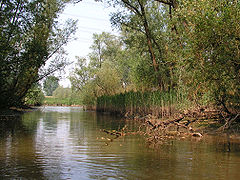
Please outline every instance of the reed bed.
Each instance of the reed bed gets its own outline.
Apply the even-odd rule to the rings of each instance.
[[[177,110],[177,103],[178,99],[176,94],[174,91],[166,92],[155,91],[153,92],[136,92],[130,91],[132,92],[129,92],[118,94],[111,96],[102,96],[97,98],[97,111],[115,113],[119,113],[123,115],[132,116],[142,116],[150,114],[157,117],[168,117],[173,115]]]

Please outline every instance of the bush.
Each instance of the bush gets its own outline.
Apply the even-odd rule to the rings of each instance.
[[[43,104],[44,96],[44,95],[40,87],[36,86],[35,86],[29,90],[25,98],[25,105],[32,106],[39,106]]]

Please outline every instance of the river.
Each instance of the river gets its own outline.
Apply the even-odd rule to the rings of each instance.
[[[120,129],[127,124],[130,129],[135,129],[135,123],[105,114],[99,114],[89,111],[84,111],[80,108],[76,107],[42,107],[37,110],[29,113],[25,113],[18,121],[4,121],[0,122],[0,179],[108,179],[169,179],[173,180],[200,179],[219,179],[236,180],[240,178],[240,140],[228,141],[226,137],[214,136],[205,137],[201,139],[195,138],[180,140],[170,140],[162,144],[156,149],[150,148],[143,137],[139,135],[133,135],[125,136],[109,141],[112,136],[105,133],[100,129],[115,130]]]

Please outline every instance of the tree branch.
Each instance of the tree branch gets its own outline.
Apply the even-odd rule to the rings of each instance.
[[[126,6],[140,16],[142,16],[141,12],[135,7],[127,0],[122,0],[122,2],[126,5],[128,5]]]
[[[156,1],[170,6],[173,6],[173,3],[165,0],[154,0]]]

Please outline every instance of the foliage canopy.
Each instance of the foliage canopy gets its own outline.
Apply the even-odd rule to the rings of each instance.
[[[59,85],[59,78],[58,78],[54,76],[48,76],[45,80],[43,84],[43,88],[47,96],[52,96],[52,95],[54,91],[55,90],[56,90]]]
[[[67,21],[65,25],[61,27],[56,20],[59,14],[63,9],[67,2],[66,0],[8,0],[0,2],[0,65],[1,63],[0,72],[0,108],[4,108],[12,106],[19,106],[24,103],[24,99],[29,89],[31,89],[32,85],[53,72],[64,67],[67,63],[64,54],[63,45],[67,43],[76,29],[76,22],[71,20]],[[43,68],[46,63],[50,59],[50,66],[46,69]]]
[[[79,58],[79,62],[71,76],[72,85],[88,100],[92,99],[91,104],[96,103],[96,97],[104,95],[110,95],[128,91],[149,91],[176,92],[177,98],[192,103],[193,106],[210,105],[215,105],[222,108],[228,114],[239,112],[240,86],[240,5],[239,1],[233,0],[225,0],[221,1],[215,0],[145,0],[108,0],[107,3],[116,7],[117,11],[111,15],[111,21],[113,26],[121,31],[121,36],[117,38],[105,33],[94,35],[94,43],[92,47],[92,52],[87,58]],[[114,89],[114,91],[110,90],[110,87]],[[106,43],[110,39],[110,43]]]

